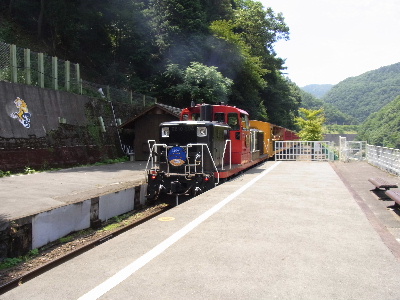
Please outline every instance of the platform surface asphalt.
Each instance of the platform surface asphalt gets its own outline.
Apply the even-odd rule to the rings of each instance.
[[[377,300],[400,299],[399,281],[400,267],[399,244],[388,228],[399,228],[399,216],[387,208],[389,201],[380,200],[369,191],[372,187],[367,180],[372,173],[387,175],[364,163],[290,162],[267,162],[247,172],[243,175],[194,198],[135,228],[118,236],[1,296],[0,299],[80,299],[175,299],[320,299],[350,299]]]
[[[145,172],[146,162],[127,162],[96,166],[80,167],[48,172],[40,172],[27,175],[21,175],[0,178],[0,218],[5,219],[15,219],[36,214],[45,211],[68,204],[86,200],[91,198],[136,186],[145,181]]]

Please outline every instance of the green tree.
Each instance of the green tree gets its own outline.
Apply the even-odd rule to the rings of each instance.
[[[298,112],[301,102],[300,90],[296,84],[285,78],[276,70],[273,74],[269,74],[270,80],[274,77],[273,84],[269,84],[263,93],[264,102],[268,112],[268,120],[269,122],[295,130],[297,129],[294,123],[295,116],[298,116]]]
[[[232,87],[232,94],[229,101],[230,104],[239,106],[250,112],[253,118],[268,120],[270,114],[275,114],[267,102],[272,102],[276,103],[283,98],[274,99],[265,97],[265,92],[269,85],[276,86],[275,76],[279,73],[283,65],[283,60],[277,58],[273,49],[273,45],[278,39],[287,39],[289,30],[280,14],[275,15],[271,8],[264,10],[260,2],[249,0],[235,0],[236,7],[233,12],[233,17],[228,20],[218,20],[213,22],[210,27],[215,37],[225,42],[216,42],[213,50],[216,55],[215,63],[220,66],[221,72],[235,81]],[[285,105],[281,106],[285,109]]]
[[[168,66],[164,76],[174,83],[169,87],[169,93],[174,95],[175,101],[174,105],[179,106],[188,106],[193,101],[200,103],[217,103],[221,101],[227,100],[230,92],[230,88],[233,83],[231,79],[225,77],[218,71],[216,67],[210,66],[206,66],[197,62],[193,62],[184,70],[177,65],[173,64],[168,65]]]
[[[274,45],[279,39],[288,39],[289,31],[281,14],[275,14],[271,8],[263,8],[262,4],[253,0],[112,0],[97,1],[93,0],[0,0],[0,38],[6,38],[5,42],[39,51],[78,63],[86,80],[128,89],[150,95],[167,104],[187,106],[192,98],[212,102],[224,101],[247,110],[253,118],[268,120],[278,125],[293,127],[299,104],[298,94],[293,84],[282,76],[284,61],[275,54]],[[200,73],[204,78],[199,82]]]
[[[377,112],[370,115],[363,124],[360,125],[360,129],[358,133],[358,140],[366,140],[370,144],[378,146],[382,146],[400,149],[400,95],[390,102]]]
[[[342,111],[354,117],[357,123],[362,123],[372,113],[378,111],[400,94],[400,63],[397,63],[364,73],[358,76],[347,78],[333,87],[323,98],[324,102],[332,104]]]
[[[325,121],[325,118],[323,114],[323,109],[315,110],[308,110],[304,108],[299,108],[300,116],[295,118],[296,124],[300,127],[300,131],[298,134],[301,140],[308,141],[318,141],[323,140],[323,125]]]

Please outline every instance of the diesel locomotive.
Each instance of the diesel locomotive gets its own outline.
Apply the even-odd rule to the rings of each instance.
[[[183,195],[196,195],[212,188],[231,177],[254,165],[266,160],[274,155],[274,140],[294,140],[299,138],[294,132],[279,126],[266,122],[250,120],[247,112],[234,106],[201,104],[183,109],[179,121],[174,121],[161,123],[159,127],[159,141],[149,140],[150,154],[146,168],[147,186],[147,199],[152,200],[157,199],[162,193],[176,196]]]

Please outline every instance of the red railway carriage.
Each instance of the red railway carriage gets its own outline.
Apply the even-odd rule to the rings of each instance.
[[[251,161],[250,129],[249,116],[247,112],[241,109],[235,107],[224,105],[211,105],[203,104],[184,109],[181,114],[181,120],[194,120],[211,121],[228,124],[231,128],[229,132],[229,138],[231,142],[229,148],[231,152],[231,160],[232,164],[245,164]]]
[[[298,140],[299,138],[296,132],[292,131],[288,129],[286,129],[285,132],[284,136],[284,140]]]
[[[148,199],[154,199],[163,193],[174,195],[184,195],[188,194],[195,195],[211,188],[222,181],[258,163],[268,159],[274,152],[272,143],[276,140],[282,140],[296,137],[288,129],[265,122],[257,121],[249,121],[249,116],[247,112],[235,107],[224,105],[214,105],[202,104],[183,109],[181,114],[180,121],[166,122],[160,124],[160,140],[159,144],[149,140],[150,154],[146,168],[148,185],[147,194]]]

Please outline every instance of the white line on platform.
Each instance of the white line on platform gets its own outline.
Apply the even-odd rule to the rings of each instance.
[[[111,277],[78,299],[79,300],[93,300],[97,299],[119,284],[153,259],[159,255],[172,245],[207,219],[246,190],[280,164],[281,162],[277,162],[250,181],[235,192],[231,194],[223,200],[198,217],[178,231],[168,238],[156,246],[151,250],[133,262]]]

